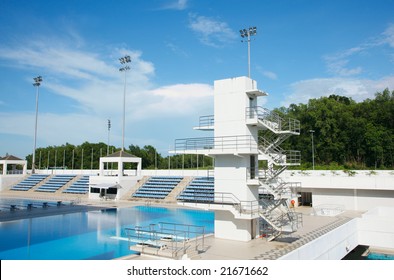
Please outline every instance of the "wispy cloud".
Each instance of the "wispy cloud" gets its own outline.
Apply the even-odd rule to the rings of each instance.
[[[375,93],[383,90],[386,88],[394,89],[394,76],[388,76],[377,80],[367,79],[341,78],[321,78],[299,81],[290,85],[290,90],[291,94],[288,94],[282,105],[287,106],[290,104],[307,103],[309,99],[316,98],[323,96],[328,96],[332,94],[347,96],[357,101],[361,101],[369,98],[373,98]]]
[[[185,10],[188,6],[188,0],[175,0],[177,1],[172,0],[171,2],[167,4],[162,6],[162,9],[177,10]]]
[[[325,62],[326,62],[329,73],[343,77],[349,76],[353,76],[359,74],[363,71],[362,67],[358,67],[350,68],[348,66],[350,57],[358,54],[365,50],[365,47],[363,47],[359,46],[359,47],[350,48],[350,49],[336,53],[332,55],[326,55],[324,58]]]
[[[369,52],[375,48],[387,45],[394,48],[394,24],[390,24],[383,33],[373,38],[370,38],[365,41],[357,46],[332,54],[323,57],[327,65],[328,72],[337,76],[346,77],[355,76],[363,72],[363,68],[360,66],[352,67],[348,67],[352,59],[353,58]]]
[[[206,45],[214,47],[221,47],[237,38],[237,34],[230,28],[226,22],[221,21],[203,16],[199,16],[194,14],[189,14],[189,26],[198,36],[201,42]]]
[[[105,53],[72,47],[72,44],[64,43],[59,40],[48,45],[44,41],[30,40],[31,42],[16,46],[0,47],[0,59],[11,67],[33,69],[44,76],[44,81],[40,90],[74,100],[76,107],[73,113],[63,114],[50,113],[45,111],[45,106],[41,106],[39,120],[40,132],[39,136],[41,144],[54,145],[62,144],[66,141],[73,143],[80,143],[84,141],[97,141],[103,138],[103,125],[108,118],[121,120],[122,114],[122,104],[124,88],[124,75],[119,70],[118,58],[126,54],[131,56],[131,70],[127,72],[126,105],[126,123],[130,126],[140,121],[195,115],[199,109],[208,106],[212,103],[213,90],[210,85],[202,84],[181,84],[158,86],[152,82],[155,72],[155,68],[152,62],[144,60],[141,51],[119,48],[115,48]],[[25,127],[33,127],[33,113],[20,112],[0,113],[0,133],[28,136],[32,136],[32,131]],[[113,129],[121,130],[114,125]]]
[[[260,66],[256,66],[256,67],[258,71],[259,72],[265,77],[271,80],[277,80],[278,78],[277,74],[271,71],[265,70],[261,67]]]
[[[385,43],[389,44],[393,49],[394,47],[394,24],[390,24],[387,29],[383,32],[383,38],[382,42]]]

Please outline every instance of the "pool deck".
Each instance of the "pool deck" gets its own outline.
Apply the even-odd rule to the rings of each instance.
[[[254,239],[248,242],[235,241],[216,238],[212,235],[205,239],[205,244],[206,250],[198,255],[191,258],[198,260],[275,260],[288,253],[340,226],[352,219],[361,216],[362,212],[350,211],[346,211],[339,215],[334,217],[318,216],[310,215],[313,209],[309,207],[298,207],[297,212],[303,213],[304,224],[302,228],[288,237],[284,238],[278,238],[274,241],[269,242],[263,238]],[[136,256],[131,255],[121,258],[123,259],[146,260],[163,259],[159,257],[147,255]]]
[[[281,238],[279,237],[274,241],[269,242],[264,238],[255,239],[248,242],[234,241],[217,238],[212,235],[205,238],[205,251],[191,258],[191,259],[210,260],[272,260],[277,259],[286,254],[319,237],[356,217],[360,217],[363,212],[355,211],[346,211],[334,217],[324,216],[317,216],[311,215],[313,208],[309,207],[298,207],[295,211],[303,213],[303,227],[296,232],[289,236]],[[146,205],[144,201],[94,201],[84,198],[76,197],[77,204],[71,205],[52,206],[44,208],[40,207],[29,210],[25,209],[12,211],[8,210],[4,210],[0,212],[0,222],[53,215],[81,212],[112,208],[129,207],[139,205]],[[68,195],[66,200],[59,196],[51,196],[45,195],[30,197],[23,193],[8,192],[0,194],[0,198],[15,198],[38,199],[46,201],[68,201],[72,200]],[[120,259],[147,260],[160,259],[160,257],[145,255],[130,255]],[[151,206],[182,207],[176,204],[152,203]]]

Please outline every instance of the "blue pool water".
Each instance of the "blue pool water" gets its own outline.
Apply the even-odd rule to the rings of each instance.
[[[214,213],[209,211],[142,206],[102,210],[25,219],[7,222],[0,222],[0,260],[78,260],[89,259],[104,260],[117,258],[134,253],[128,249],[128,242],[117,237],[126,237],[124,229],[128,227],[141,226],[163,222],[187,224],[205,226],[205,233],[212,233],[214,229]]]
[[[368,260],[394,260],[394,255],[385,254],[377,253],[369,253],[367,257]]]

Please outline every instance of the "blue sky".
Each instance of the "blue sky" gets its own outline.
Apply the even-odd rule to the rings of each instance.
[[[394,1],[335,0],[331,1],[303,0],[296,1],[252,0],[120,0],[116,1],[80,0],[35,1],[25,0],[0,0],[0,157],[9,153],[23,158],[33,150],[35,107],[35,89],[32,85],[34,77],[40,75],[44,78],[40,90],[37,147],[69,143],[77,145],[86,142],[107,142],[107,118],[112,121],[110,144],[121,147],[124,76],[119,71],[121,56],[130,55],[132,60],[127,77],[125,144],[154,145],[164,156],[176,138],[209,136],[209,134],[192,130],[199,117],[213,113],[213,80],[247,75],[247,44],[241,42],[240,29],[257,26],[257,34],[251,43],[251,76],[258,82],[258,88],[271,94],[259,103],[270,109],[295,103],[306,103],[308,99],[335,94],[348,96],[358,101],[373,97],[375,92],[389,88],[394,91]]]

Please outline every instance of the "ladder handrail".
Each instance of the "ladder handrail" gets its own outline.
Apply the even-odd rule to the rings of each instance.
[[[300,133],[300,121],[292,118],[283,118],[277,113],[266,108],[259,106],[255,106],[251,107],[246,107],[246,119],[250,119],[257,118],[261,121],[270,129],[275,132],[279,132]]]

